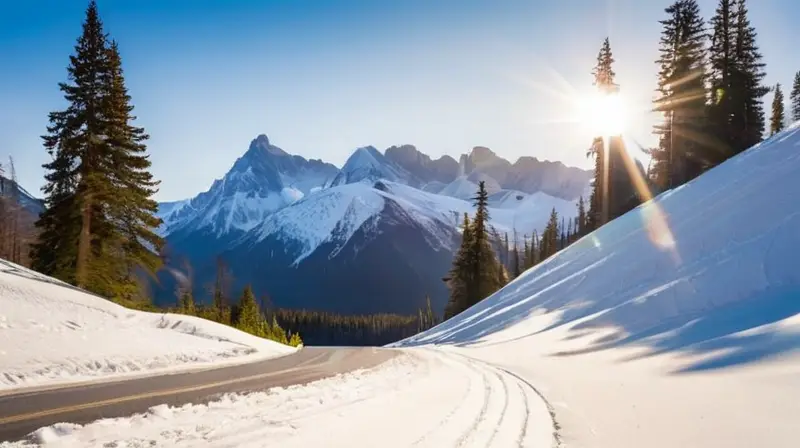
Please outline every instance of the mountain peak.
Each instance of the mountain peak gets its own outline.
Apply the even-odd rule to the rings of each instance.
[[[253,140],[251,142],[249,149],[249,151],[256,152],[265,152],[269,154],[281,156],[288,156],[289,154],[284,151],[280,148],[271,144],[268,137],[264,134],[260,134]]]
[[[492,150],[487,147],[479,146],[474,146],[469,157],[474,158],[484,158],[497,156]]]

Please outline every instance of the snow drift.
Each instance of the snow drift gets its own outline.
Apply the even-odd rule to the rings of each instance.
[[[431,344],[499,365],[529,380],[552,403],[565,445],[595,447],[755,446],[796,447],[800,438],[800,246],[800,203],[794,193],[800,190],[800,122],[681,187],[664,194],[607,225],[529,271],[491,297],[441,325],[399,344],[406,346]]]
[[[226,362],[245,362],[292,353],[296,349],[241,332],[233,328],[191,316],[140,312],[128,309],[17,265],[0,259],[0,390],[36,386],[126,375],[162,372],[204,366],[217,366]]]

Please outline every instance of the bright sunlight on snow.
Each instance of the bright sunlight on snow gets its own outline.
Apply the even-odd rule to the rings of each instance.
[[[0,390],[104,378],[117,378],[124,375],[147,374],[228,363],[245,362],[292,353],[295,349],[269,340],[258,338],[229,327],[192,316],[140,312],[125,308],[4,260],[0,260]]]
[[[800,190],[800,123],[679,188],[665,194],[614,221],[532,269],[494,295],[456,317],[399,345],[408,346],[432,344],[443,350],[477,358],[512,371],[530,381],[551,403],[564,445],[599,448],[703,446],[736,447],[797,447],[800,440],[800,289],[800,206],[795,193]],[[659,244],[662,232],[669,231],[675,245]],[[663,216],[663,223],[648,222]]]

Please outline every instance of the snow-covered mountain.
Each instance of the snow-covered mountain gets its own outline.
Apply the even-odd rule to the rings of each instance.
[[[162,233],[169,234],[188,228],[192,231],[206,230],[219,236],[246,232],[264,221],[269,215],[295,201],[334,178],[340,172],[335,166],[318,160],[307,160],[303,157],[291,155],[270,143],[266,135],[261,135],[252,141],[246,153],[236,161],[230,171],[221,179],[215,181],[209,190],[189,200],[160,204],[159,213],[164,222]]]
[[[238,287],[250,282],[258,292],[269,293],[273,302],[281,306],[301,306],[343,312],[414,312],[429,294],[438,308],[443,308],[447,290],[441,279],[448,271],[459,237],[458,226],[464,213],[474,213],[471,201],[480,180],[485,181],[491,194],[492,224],[501,232],[519,231],[521,235],[542,229],[552,208],[569,217],[575,215],[575,202],[542,193],[505,190],[488,173],[477,171],[437,184],[451,168],[440,169],[436,164],[451,166],[445,157],[434,162],[408,145],[387,150],[392,158],[370,146],[357,149],[340,170],[328,164],[291,155],[274,146],[262,135],[253,141],[245,155],[236,161],[230,171],[207,191],[190,200],[160,204],[160,213],[166,224],[162,227],[174,265],[189,260],[198,288],[209,282],[215,273],[215,259],[220,255],[231,267]],[[169,276],[163,275],[158,296],[163,303],[174,300]],[[392,159],[421,161],[413,172]]]

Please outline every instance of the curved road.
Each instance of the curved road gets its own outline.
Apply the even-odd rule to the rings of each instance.
[[[224,393],[253,391],[306,383],[353,370],[373,367],[397,355],[400,350],[377,348],[307,347],[291,355],[252,363],[206,370],[100,383],[60,387],[0,396],[0,442],[19,440],[38,428],[61,422],[84,424],[101,418],[121,417],[144,411],[153,406],[161,404],[178,405],[189,403],[205,403]]]

